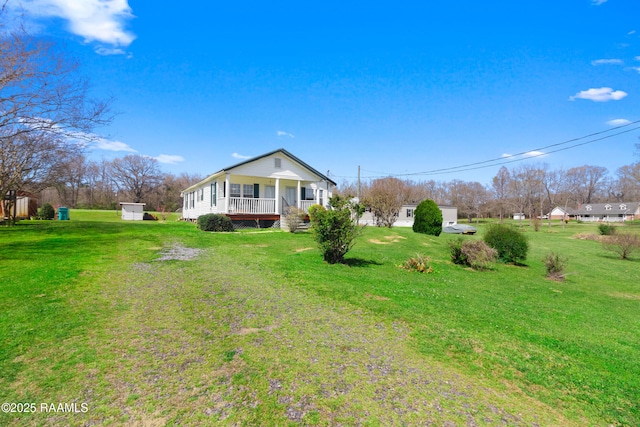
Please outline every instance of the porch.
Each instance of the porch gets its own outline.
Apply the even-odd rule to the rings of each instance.
[[[221,209],[221,213],[232,215],[275,215],[286,214],[290,207],[296,207],[306,213],[311,205],[318,203],[314,200],[300,200],[290,203],[283,197],[278,204],[276,198],[256,198],[234,197],[228,197],[228,207],[226,204],[227,198],[218,198],[218,205]]]

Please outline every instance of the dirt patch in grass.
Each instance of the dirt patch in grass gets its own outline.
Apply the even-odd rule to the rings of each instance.
[[[297,252],[302,252],[310,250],[312,250],[315,248],[311,247],[306,247],[304,248],[299,248],[294,251]]]
[[[640,294],[626,293],[611,293],[607,294],[615,298],[629,299],[632,300],[640,300]]]
[[[386,297],[366,293],[365,295],[367,298],[379,301],[388,301],[391,299]]]
[[[401,240],[406,239],[404,236],[396,235],[389,235],[383,237],[384,241],[376,239],[369,239],[368,241],[372,243],[377,244],[385,245],[387,244],[400,242]]]
[[[175,244],[167,249],[165,249],[161,252],[161,257],[154,261],[161,261],[178,260],[187,261],[195,259],[203,250],[195,248],[190,248],[183,246],[179,244]]]

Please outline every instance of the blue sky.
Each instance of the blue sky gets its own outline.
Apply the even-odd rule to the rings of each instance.
[[[500,1],[406,2],[184,2],[127,0],[21,0],[31,32],[65,42],[67,49],[80,60],[97,96],[113,95],[118,115],[109,127],[99,130],[106,137],[91,150],[91,159],[112,158],[134,153],[156,157],[166,172],[209,174],[242,159],[283,147],[339,182],[355,177],[360,164],[363,178],[396,175],[410,179],[446,181],[457,179],[489,183],[500,167],[499,163],[538,154],[527,162],[546,163],[552,168],[592,165],[605,166],[613,174],[618,167],[638,160],[634,153],[640,129],[616,136],[615,126],[640,120],[640,4],[635,0]],[[550,154],[573,143],[532,151],[604,130],[610,138]],[[492,159],[504,159],[484,164],[485,168],[425,174],[418,173],[456,167]]]

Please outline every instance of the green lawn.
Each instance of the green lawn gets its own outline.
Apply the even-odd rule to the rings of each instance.
[[[482,273],[451,264],[447,244],[457,236],[416,236],[409,228],[367,228],[343,265],[325,264],[310,235],[266,230],[216,234],[200,232],[190,223],[175,222],[175,215],[166,221],[125,222],[113,211],[70,211],[71,221],[23,221],[14,227],[0,227],[0,395],[2,402],[37,403],[36,414],[0,413],[0,425],[84,425],[88,424],[187,425],[201,424],[244,425],[504,425],[640,425],[640,365],[640,258],[620,261],[594,241],[572,238],[579,233],[597,233],[595,224],[544,225],[538,233],[525,226],[531,249],[525,266],[500,265]],[[567,282],[552,282],[544,277],[543,255],[552,250],[569,258]],[[397,266],[418,253],[430,256],[434,273],[426,274],[405,271]],[[40,403],[86,403],[86,413],[43,412]]]

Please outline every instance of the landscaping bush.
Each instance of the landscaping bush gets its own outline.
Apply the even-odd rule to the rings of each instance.
[[[314,213],[311,217],[311,222],[312,226],[311,231],[323,254],[323,259],[327,262],[331,264],[343,262],[344,256],[351,248],[355,243],[355,238],[360,234],[361,229],[358,225],[351,208],[349,201],[338,196],[331,197],[330,203],[333,209],[329,210],[316,209]]]
[[[493,224],[487,231],[484,237],[484,241],[491,247],[497,250],[497,256],[500,261],[507,263],[518,263],[523,262],[526,258],[529,247],[526,237],[521,233],[512,227],[501,224]]]
[[[296,207],[290,207],[285,215],[285,219],[287,227],[289,232],[294,233],[298,230],[303,223],[306,215],[304,211],[299,209]]]
[[[55,210],[50,203],[46,203],[39,209],[38,210],[38,219],[51,220],[53,220],[55,216]]]
[[[564,281],[565,277],[565,272],[567,261],[568,261],[566,257],[562,257],[554,252],[550,252],[543,258],[543,262],[546,268],[546,277],[558,281]]]
[[[308,214],[310,218],[310,220],[313,220],[314,216],[316,216],[317,213],[326,211],[325,207],[319,204],[314,204],[310,206],[308,210]]]
[[[233,231],[233,225],[230,218],[224,215],[214,214],[205,214],[198,217],[197,224],[198,228],[204,231],[222,232]]]
[[[430,265],[430,258],[424,255],[417,254],[415,257],[412,257],[403,264],[400,267],[406,270],[411,271],[415,271],[419,272],[424,273],[424,272],[429,273],[433,272],[433,268]]]
[[[433,200],[426,199],[415,208],[413,230],[415,232],[422,233],[435,236],[439,236],[442,231],[442,225],[443,219],[441,210]]]
[[[603,223],[599,223],[601,224],[598,224],[598,230],[600,234],[600,235],[607,236],[614,235],[616,230],[616,227],[610,224]]]
[[[607,250],[614,252],[619,255],[621,259],[629,259],[629,256],[640,250],[640,235],[629,233],[618,233],[607,237],[603,242],[603,247]]]
[[[477,270],[481,270],[488,269],[492,263],[496,261],[497,253],[495,249],[488,246],[484,241],[478,240],[465,240],[461,238],[449,243],[452,262],[459,265],[469,266],[470,267]]]

